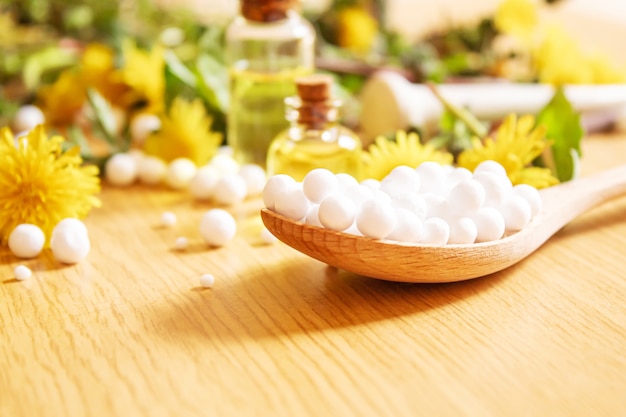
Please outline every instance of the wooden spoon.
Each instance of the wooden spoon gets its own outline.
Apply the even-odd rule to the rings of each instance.
[[[496,241],[470,244],[453,244],[440,246],[394,242],[387,240],[380,240],[338,232],[297,222],[266,209],[261,209],[261,217],[266,227],[280,240],[298,251],[335,267],[369,277],[392,281],[419,283],[428,283],[460,281],[487,275],[504,269],[520,261],[532,253],[563,227],[579,215],[600,204],[626,193],[626,165],[542,190],[543,208],[524,229]]]

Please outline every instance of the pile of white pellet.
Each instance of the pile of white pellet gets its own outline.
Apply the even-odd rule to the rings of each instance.
[[[292,220],[337,231],[379,239],[435,245],[464,244],[497,240],[507,233],[518,231],[525,227],[541,209],[542,201],[537,189],[525,184],[513,186],[501,164],[494,161],[485,161],[478,166],[473,173],[463,167],[443,166],[434,162],[426,162],[417,167],[398,166],[381,181],[369,179],[358,183],[356,179],[346,174],[335,174],[325,169],[317,169],[310,171],[300,183],[289,176],[281,174],[270,177],[263,191],[263,200],[266,207]]]

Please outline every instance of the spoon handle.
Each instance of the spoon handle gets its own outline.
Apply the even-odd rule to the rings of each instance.
[[[553,234],[574,219],[585,212],[605,202],[622,195],[626,195],[626,164],[621,166],[545,189],[541,190],[544,208],[545,220],[544,226],[550,229]]]

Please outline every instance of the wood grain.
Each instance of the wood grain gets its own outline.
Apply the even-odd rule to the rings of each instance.
[[[258,200],[231,209],[239,221],[237,238],[225,248],[211,250],[202,243],[197,227],[202,213],[211,206],[198,204],[182,193],[137,187],[130,189],[104,188],[102,209],[94,210],[86,220],[94,248],[87,259],[74,267],[57,264],[48,251],[25,264],[35,271],[32,280],[17,282],[11,272],[19,262],[4,249],[0,253],[0,387],[0,416],[173,416],[239,415],[490,416],[566,415],[571,416],[618,416],[624,411],[623,393],[626,388],[626,255],[626,199],[620,198],[582,216],[561,231],[531,257],[504,272],[455,284],[411,285],[367,279],[329,267],[282,244],[262,245]],[[585,138],[583,176],[626,162],[626,136],[607,135]],[[160,227],[160,214],[167,209],[178,215],[179,223],[173,230]],[[188,236],[191,245],[185,253],[171,250],[176,236]],[[199,275],[209,272],[217,278],[213,289],[199,288]]]

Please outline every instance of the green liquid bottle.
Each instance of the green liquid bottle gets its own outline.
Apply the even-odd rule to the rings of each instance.
[[[233,149],[235,158],[242,163],[255,163],[265,167],[268,148],[273,138],[289,124],[284,117],[284,99],[295,94],[294,80],[300,76],[312,73],[314,68],[314,49],[315,33],[312,25],[296,11],[292,0],[242,0],[240,15],[229,26],[226,32],[226,50],[230,73],[230,107],[227,119],[227,142]]]
[[[308,172],[316,168],[325,168],[335,173],[347,173],[355,177],[359,181],[363,179],[361,155],[362,151],[362,144],[358,135],[338,122],[341,101],[331,97],[332,77],[323,75],[313,75],[296,80],[298,95],[286,98],[286,118],[290,123],[290,127],[280,133],[273,140],[268,153],[267,164],[268,175],[287,174],[300,182]]]

